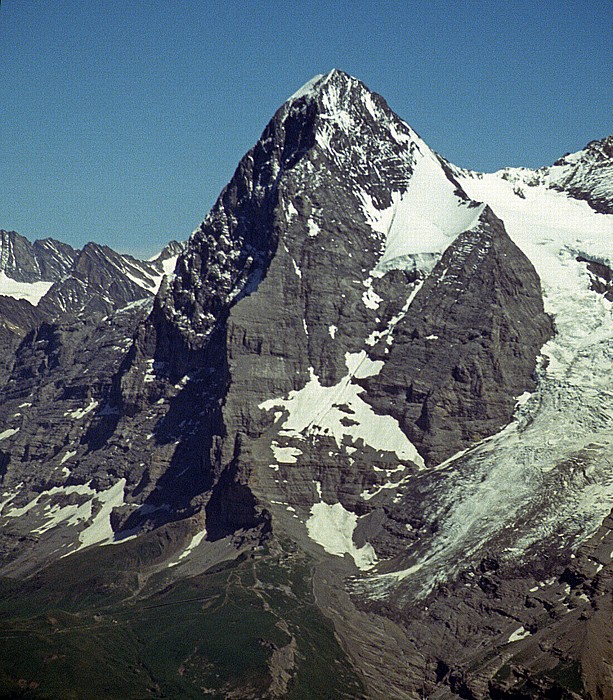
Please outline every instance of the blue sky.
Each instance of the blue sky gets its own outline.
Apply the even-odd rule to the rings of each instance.
[[[53,236],[79,247],[91,239],[146,258],[172,238],[185,239],[204,217],[235,168],[282,102],[312,76],[337,67],[359,78],[375,91],[436,150],[458,165],[486,171],[510,165],[541,166],[612,132],[612,62],[613,12],[609,2],[459,1],[345,1],[239,0],[233,3],[202,0],[4,0],[0,7],[0,176],[2,185],[0,228],[14,229],[31,239]]]

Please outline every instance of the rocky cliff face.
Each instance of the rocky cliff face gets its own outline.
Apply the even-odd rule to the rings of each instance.
[[[0,230],[0,269],[10,278],[18,282],[27,283],[33,283],[41,281],[54,282],[67,274],[75,260],[77,253],[71,246],[51,238],[36,241],[32,243],[14,231]]]
[[[439,464],[458,452],[492,434],[510,421],[518,397],[535,386],[534,374],[538,353],[553,331],[551,320],[544,314],[539,280],[531,264],[507,235],[502,222],[488,209],[483,214],[477,227],[460,235],[445,252],[430,276],[424,282],[406,314],[395,327],[394,342],[389,348],[381,339],[373,347],[373,357],[385,363],[380,373],[366,382],[370,400],[379,412],[391,412],[429,465]]]
[[[306,601],[296,573],[308,569],[308,599],[324,614],[359,680],[351,696],[376,698],[605,697],[611,662],[610,642],[597,641],[607,613],[611,543],[606,524],[613,500],[610,472],[612,402],[607,371],[613,339],[609,297],[613,224],[603,208],[610,185],[610,150],[606,139],[541,171],[509,170],[490,175],[466,172],[446,162],[359,81],[335,70],[312,80],[281,107],[183,250],[176,244],[147,264],[89,243],[34,306],[11,299],[4,321],[24,327],[0,401],[0,452],[3,576],[44,578],[61,593],[59,554],[100,573],[97,591],[142,601],[185,586],[207,586],[223,570],[211,568],[240,554],[253,558],[249,585],[240,557],[226,582],[225,601],[234,580],[268,606],[286,638],[265,643],[266,684],[242,689],[243,697],[288,697],[301,682],[301,630],[272,590]],[[107,582],[105,544],[112,544],[123,567],[115,589]],[[263,585],[261,566],[291,582]],[[192,677],[192,656],[184,658],[177,674]]]

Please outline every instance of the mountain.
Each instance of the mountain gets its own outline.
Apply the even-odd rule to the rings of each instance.
[[[438,155],[361,82],[337,70],[311,80],[280,107],[183,250],[176,244],[150,264],[90,243],[78,252],[35,307],[49,316],[30,324],[14,352],[0,398],[2,645],[0,687],[41,697],[66,697],[80,689],[105,697],[610,698],[613,646],[611,627],[613,527],[611,348],[612,198],[611,136],[540,170],[506,169],[490,175],[465,171]]]
[[[38,240],[32,243],[14,231],[0,230],[0,347],[3,351],[0,366],[3,383],[12,368],[13,355],[20,341],[32,330],[42,323],[80,316],[90,319],[99,314],[106,314],[129,303],[152,296],[156,293],[164,274],[170,274],[182,246],[175,241],[170,242],[156,258],[150,261],[140,261],[128,255],[121,255],[104,246],[89,243],[80,251],[53,239]]]

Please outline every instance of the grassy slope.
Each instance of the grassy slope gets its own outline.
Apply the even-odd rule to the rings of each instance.
[[[313,605],[309,567],[290,556],[283,563],[269,555],[243,559],[200,575],[180,581],[159,592],[153,585],[135,599],[128,594],[135,581],[120,568],[129,561],[116,549],[104,548],[82,557],[70,557],[27,583],[0,580],[0,697],[65,699],[110,698],[266,698],[271,682],[270,660],[275,650],[293,647],[289,669],[291,679],[282,695],[293,700],[325,697],[354,698],[362,696],[361,687],[326,620]]]

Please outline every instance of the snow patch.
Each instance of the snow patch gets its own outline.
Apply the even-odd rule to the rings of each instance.
[[[90,488],[88,484],[75,485],[66,487],[54,487],[40,493],[31,501],[24,506],[20,507],[14,507],[5,514],[9,517],[21,517],[37,506],[41,498],[59,495],[69,495],[73,493],[84,495],[91,495],[97,493]]]
[[[192,537],[188,545],[180,555],[176,561],[169,563],[167,568],[171,568],[177,565],[184,559],[188,557],[191,553],[202,541],[206,537],[207,533],[206,528]]]
[[[345,364],[351,376],[357,379],[363,379],[369,377],[378,375],[383,367],[384,362],[380,360],[372,360],[367,356],[365,350],[357,353],[350,353],[348,351],[345,355]]]
[[[292,256],[291,259],[293,266],[294,270],[296,274],[299,278],[302,278],[302,273],[295,260]]]
[[[13,491],[4,491],[2,494],[3,499],[0,503],[0,513],[2,513],[5,506],[9,504],[19,493],[23,486],[23,482],[18,483]]]
[[[385,330],[381,331],[373,331],[365,341],[366,345],[373,346],[383,339],[385,339],[388,345],[391,345],[393,341],[393,334],[395,329],[398,324],[406,315],[410,306],[423,285],[423,280],[420,280],[415,286],[399,313],[390,320]]]
[[[72,527],[87,521],[92,517],[94,500],[102,506],[87,528],[79,533],[79,549],[94,544],[100,544],[109,542],[113,539],[114,535],[110,522],[110,514],[114,508],[123,505],[126,479],[121,479],[107,490],[99,492],[91,488],[89,483],[62,487],[53,487],[38,494],[32,501],[21,507],[13,507],[6,513],[7,517],[20,518],[41,505],[41,500],[49,502],[36,514],[46,521],[32,532],[36,534],[42,534],[63,522]],[[63,505],[56,500],[75,494],[88,497],[85,501],[79,504],[69,504]]]
[[[162,261],[162,268],[164,272],[164,275],[170,275],[174,273],[176,266],[177,261],[179,256],[178,255],[174,255]],[[157,285],[159,288],[159,283]]]
[[[306,523],[307,530],[310,538],[319,544],[330,554],[338,556],[351,555],[357,567],[363,570],[368,570],[376,564],[377,558],[373,547],[368,543],[358,549],[353,541],[353,533],[357,524],[357,515],[348,511],[339,503],[330,505],[320,501],[311,507],[311,514]]]
[[[83,408],[72,411],[65,412],[64,415],[78,420],[82,418],[89,413],[95,409],[98,405],[98,401],[91,398],[89,404]]]
[[[383,300],[380,296],[376,294],[376,293],[371,286],[368,286],[367,290],[363,293],[362,298],[363,304],[368,308],[373,310],[377,310]]]
[[[17,299],[24,299],[36,307],[41,299],[49,290],[54,282],[40,281],[31,283],[23,282],[19,282],[7,276],[3,269],[0,272],[0,295],[7,296]]]
[[[289,446],[280,447],[277,442],[272,442],[271,446],[276,462],[283,464],[293,464],[297,463],[297,459],[302,453],[301,449]]]
[[[61,465],[73,457],[77,454],[77,451],[67,451],[63,456],[61,459],[60,464]]]
[[[267,400],[259,405],[262,410],[285,409],[286,415],[281,426],[280,435],[299,438],[309,435],[331,435],[340,447],[347,436],[354,442],[360,439],[375,449],[395,453],[400,459],[411,460],[419,466],[424,466],[423,459],[392,417],[379,415],[359,396],[365,390],[352,382],[354,378],[363,378],[376,375],[384,364],[380,361],[371,361],[364,351],[358,353],[346,353],[348,373],[339,383],[331,387],[323,387],[311,367],[309,382],[301,390],[291,391],[287,397]]]
[[[302,86],[294,93],[289,97],[288,102],[296,100],[308,95],[312,92],[314,88],[320,81],[324,76],[323,74],[318,74],[308,81]]]
[[[521,626],[510,635],[508,639],[508,643],[519,641],[531,635],[531,633]]]
[[[515,406],[518,407],[524,406],[529,400],[532,397],[533,393],[531,392],[524,392],[524,393],[517,397]]]
[[[320,232],[320,229],[318,225],[313,219],[309,218],[307,222],[308,228],[308,236],[312,237],[316,237]]]
[[[436,155],[426,145],[416,160],[412,176],[404,193],[398,191],[392,192],[392,205],[384,210],[377,209],[370,198],[364,193],[360,194],[364,213],[373,230],[385,236],[385,250],[375,270],[385,272],[392,269],[405,269],[409,258],[411,270],[415,265],[416,256],[435,253],[440,255],[459,234],[472,228],[476,225],[485,205],[464,200],[456,194],[456,187],[446,176]],[[424,257],[421,262],[431,268],[437,259]]]
[[[114,533],[110,521],[110,517],[113,509],[124,504],[124,488],[127,480],[123,477],[107,490],[96,493],[96,498],[102,506],[92,522],[88,527],[79,534],[80,549],[97,544],[112,542],[114,538]]]
[[[17,428],[9,428],[0,433],[0,441],[1,441],[10,437],[17,433],[21,429]]]
[[[292,217],[298,216],[298,212],[294,205],[292,200],[287,201],[287,216],[288,224]]]

